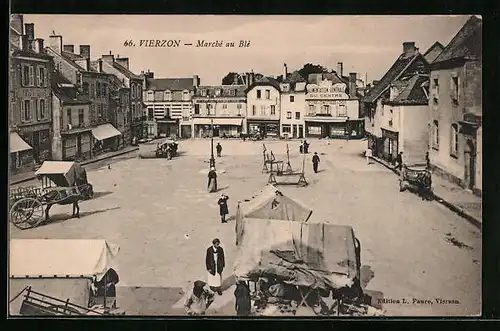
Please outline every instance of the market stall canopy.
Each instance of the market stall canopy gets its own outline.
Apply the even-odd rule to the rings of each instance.
[[[104,240],[98,239],[14,239],[10,241],[10,278],[56,278],[58,277],[91,278],[95,276],[97,281],[100,281],[103,277],[111,268],[115,269],[114,259],[119,251],[119,246],[108,243]]]
[[[21,138],[18,133],[14,132],[11,132],[9,141],[10,143],[9,147],[10,149],[10,153],[20,152],[23,151],[30,150],[33,148]]]
[[[88,183],[85,169],[83,168],[77,163],[70,161],[45,161],[42,165],[34,174],[39,178],[45,176],[47,177],[57,185],[62,187],[71,186],[75,184],[80,185]]]
[[[281,220],[243,219],[244,228],[235,263],[234,272],[237,279],[250,279],[255,280],[260,277],[274,278],[288,284],[326,290],[352,286],[356,277],[358,277],[355,240],[353,229],[349,226],[344,226],[320,223],[304,223]]]
[[[312,210],[302,205],[296,201],[284,195],[273,185],[266,185],[266,187],[256,196],[252,199],[250,201],[238,204],[238,207],[236,215],[236,227],[237,245],[242,232],[242,227],[241,220],[244,218],[267,219],[286,220],[296,222],[307,222],[312,213]]]
[[[103,140],[121,135],[121,132],[116,129],[112,124],[102,124],[92,129],[92,133],[94,137],[98,140]]]

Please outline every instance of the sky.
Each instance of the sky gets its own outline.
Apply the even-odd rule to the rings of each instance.
[[[199,75],[202,85],[217,85],[228,72],[247,72],[251,70],[257,73],[276,76],[283,73],[283,63],[287,64],[288,72],[299,69],[306,63],[320,64],[329,69],[336,69],[337,62],[343,62],[344,75],[354,71],[364,80],[367,75],[369,82],[380,79],[402,52],[402,42],[413,41],[422,54],[437,41],[446,46],[468,19],[469,15],[371,16],[336,16],[194,15],[24,15],[24,23],[35,23],[35,37],[45,39],[45,45],[49,46],[49,37],[54,32],[63,37],[63,44],[73,44],[77,53],[79,44],[90,44],[92,60],[104,54],[112,54],[130,58],[130,69],[136,73],[149,70],[154,72],[155,78],[189,77]],[[141,47],[141,40],[180,40],[181,47]],[[236,47],[196,48],[197,40],[234,42]],[[249,47],[238,47],[240,40],[250,41]],[[125,42],[132,40],[135,46],[125,46]],[[193,46],[184,46],[190,42]]]

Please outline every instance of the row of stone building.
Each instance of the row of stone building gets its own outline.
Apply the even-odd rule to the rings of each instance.
[[[62,36],[54,33],[49,38],[49,46],[44,45],[44,39],[35,38],[34,23],[24,23],[22,14],[12,14],[10,22],[10,62],[9,93],[10,171],[17,172],[29,169],[47,159],[58,160],[81,160],[112,149],[118,149],[130,144],[134,136],[141,136],[143,129],[143,112],[142,91],[143,77],[138,76],[129,70],[129,59],[104,55],[96,61],[91,61],[90,45],[79,45],[79,49],[76,53],[74,45],[63,45]]]
[[[184,138],[198,138],[208,136],[213,131],[214,136],[238,137],[242,134],[259,135],[263,137],[288,137],[292,138],[315,137],[335,137],[348,135],[363,136],[364,120],[360,115],[359,102],[363,88],[355,72],[343,77],[341,62],[339,68],[329,73],[311,74],[307,77],[302,77],[297,70],[289,74],[285,63],[283,70],[283,78],[279,81],[272,77],[256,75],[252,72],[236,75],[232,85],[222,85],[214,86],[200,85],[200,80],[198,76],[187,78],[154,78],[154,72],[141,73],[145,77],[143,99],[147,109],[147,119],[146,124],[149,136],[166,136],[174,134]]]
[[[373,150],[374,155],[389,161],[394,161],[399,152],[403,152],[403,161],[408,164],[428,163],[433,170],[458,184],[479,194],[482,190],[482,47],[482,20],[473,15],[445,48],[438,41],[425,53],[421,54],[413,42],[403,43],[403,51],[383,77],[367,91],[362,100],[362,105],[365,115],[365,130],[368,136],[368,147]]]

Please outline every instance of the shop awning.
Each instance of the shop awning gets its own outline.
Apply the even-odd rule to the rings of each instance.
[[[323,117],[306,117],[305,120],[307,122],[329,123],[344,123],[346,122],[346,118],[341,118]]]
[[[117,136],[121,136],[121,132],[116,129],[113,125],[109,124],[98,125],[97,127],[92,129],[92,133],[94,137],[98,140],[103,140]]]
[[[32,147],[21,138],[18,133],[14,132],[10,132],[10,153],[13,153],[32,149]]]
[[[194,118],[193,122],[195,126],[196,125],[209,125],[213,122],[214,125],[224,125],[241,126],[242,124],[242,118]]]

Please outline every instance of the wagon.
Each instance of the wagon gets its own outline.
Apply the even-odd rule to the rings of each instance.
[[[100,239],[16,239],[10,241],[9,290],[9,315],[42,316],[40,315],[63,316],[100,315],[118,313],[116,301],[116,285],[119,281],[116,267],[115,258],[119,251],[119,246],[112,244]]]
[[[409,166],[404,164],[400,173],[400,177],[399,182],[401,193],[407,189],[411,191],[416,192],[422,199],[426,199],[428,200],[432,199],[432,175],[430,171],[427,166],[419,165],[415,165]]]
[[[174,140],[168,139],[158,144],[156,149],[155,151],[147,152],[143,152],[139,154],[139,158],[145,159],[156,158],[165,158],[170,159],[173,157],[177,156],[178,147],[178,143]]]
[[[33,187],[17,189],[10,192],[9,202],[10,206],[10,220],[16,227],[22,230],[35,227],[44,221],[48,219],[48,214],[52,205],[56,204],[63,205],[72,204],[79,211],[78,201],[81,199],[87,199],[92,198],[94,193],[92,185],[88,183],[85,170],[76,163],[72,162],[65,162],[45,161],[41,168],[34,173],[42,182],[42,186],[38,188]],[[75,214],[75,208],[72,213]]]

